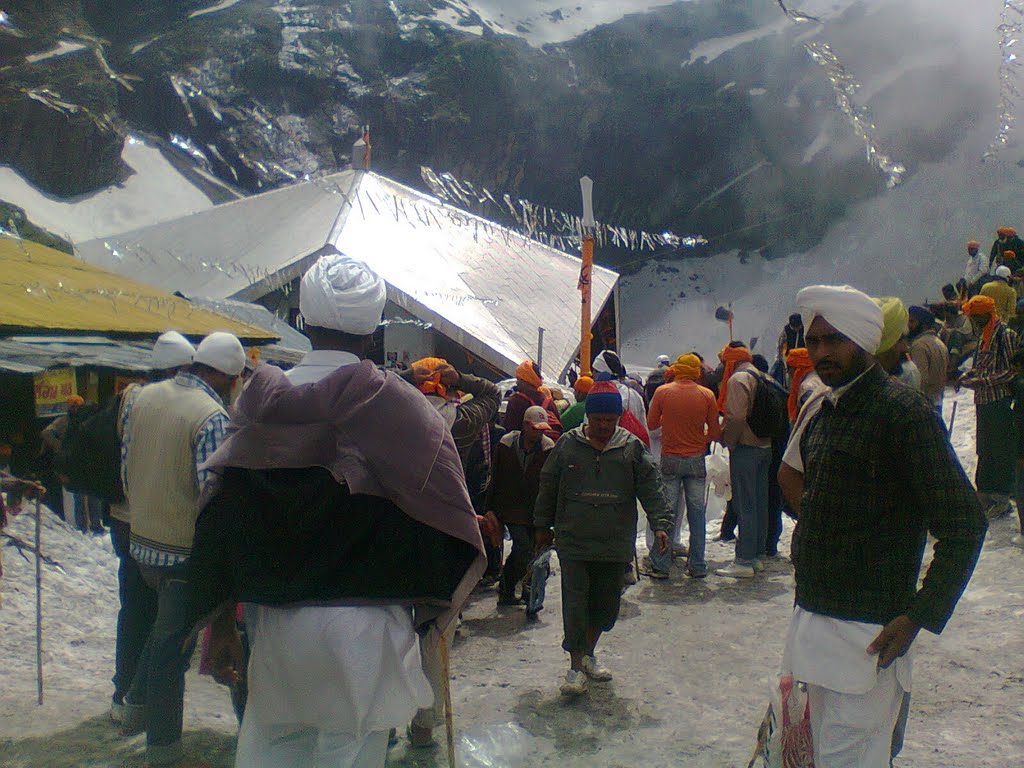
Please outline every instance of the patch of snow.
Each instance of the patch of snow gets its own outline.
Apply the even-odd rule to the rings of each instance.
[[[755,97],[759,97],[764,95],[768,93],[767,89],[758,87],[759,88],[753,88],[748,90],[748,95]]]
[[[31,63],[37,63],[64,56],[87,49],[87,47],[84,43],[65,40],[61,40],[51,49],[47,51],[29,55],[25,57],[26,62]]]
[[[40,192],[10,167],[0,166],[0,198],[23,208],[33,223],[74,242],[81,242],[122,232],[207,209],[213,205],[209,198],[190,182],[155,148],[137,138],[125,142],[122,159],[136,172],[122,183],[77,198],[59,199]]]
[[[191,19],[218,12],[219,11],[227,9],[237,4],[241,0],[220,0],[222,1],[211,6],[193,11],[189,13],[188,18]]]

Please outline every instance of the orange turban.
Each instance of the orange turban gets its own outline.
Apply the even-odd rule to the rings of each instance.
[[[703,372],[703,367],[699,358],[693,354],[687,354],[679,356],[674,363],[668,369],[665,376],[665,381],[670,382],[680,379],[698,380]]]
[[[1002,258],[1009,260],[1015,258],[1016,256],[1015,252],[1010,250],[1004,250],[1003,255],[1002,253]]]
[[[971,240],[966,243],[966,247],[969,249],[976,249],[980,248],[980,242],[973,240]]]
[[[543,381],[534,368],[534,361],[526,360],[519,365],[516,370],[516,378],[534,386],[539,389],[543,385]]]
[[[576,393],[585,395],[589,393],[594,384],[593,378],[589,376],[579,376],[573,386]]]
[[[742,363],[751,363],[753,358],[750,350],[745,347],[731,347],[727,346],[720,352],[719,356],[724,364],[724,371],[722,380],[720,385],[718,403],[720,411],[724,412],[726,403],[728,383],[734,373],[737,366]]]
[[[997,235],[1011,237],[1016,236],[1017,232],[1013,227],[1002,226],[1002,227],[997,228]]]
[[[82,406],[85,402],[81,396],[77,395],[73,395],[67,398],[66,404],[69,408]]]
[[[797,348],[789,351],[786,358],[786,364],[793,372],[788,401],[788,412],[791,423],[795,422],[799,411],[800,387],[805,377],[815,369],[806,348]]]
[[[447,365],[447,361],[440,358],[427,357],[412,363],[411,368],[423,367],[427,368],[431,375],[431,378],[422,384],[418,385],[418,389],[425,394],[430,395],[436,395],[442,398],[447,398],[447,392],[446,387],[442,384],[440,374],[436,371],[441,367]]]
[[[983,331],[981,349],[986,352],[991,344],[991,340],[998,318],[994,300],[988,296],[979,294],[967,301],[962,307],[963,313],[969,317],[988,314],[990,318]]]

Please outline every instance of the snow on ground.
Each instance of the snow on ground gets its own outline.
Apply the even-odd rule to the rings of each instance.
[[[73,242],[80,242],[116,234],[210,208],[213,204],[207,196],[191,183],[154,147],[135,137],[130,137],[125,144],[121,159],[136,172],[123,182],[86,195],[68,199],[59,199],[40,192],[11,168],[0,165],[0,199],[23,208],[33,223]]]
[[[550,580],[548,602],[538,623],[529,624],[520,609],[497,609],[494,590],[479,591],[467,609],[453,652],[453,693],[463,768],[592,768],[650,767],[743,768],[748,762],[771,682],[780,664],[783,640],[792,604],[792,571],[787,561],[779,561],[752,583],[715,577],[692,581],[676,571],[668,582],[643,581],[626,591],[619,625],[601,641],[601,656],[617,677],[577,702],[563,702],[556,690],[567,661],[560,647],[560,592],[557,575]],[[0,701],[0,765],[5,768],[118,767],[142,749],[142,737],[122,739],[108,719],[116,610],[116,563],[106,538],[84,537],[46,513],[42,550],[62,564],[66,572],[44,568],[46,705],[35,705],[34,642],[34,566],[9,546],[4,549],[2,626],[4,670]],[[1019,626],[1024,613],[1023,552],[1009,543],[1017,522],[1008,518],[993,522],[978,570],[943,636],[922,635],[917,642],[913,700],[906,746],[897,768],[936,766],[1002,767],[1017,764],[1024,748],[1020,724],[1024,714],[1024,643]],[[232,764],[234,724],[226,691],[190,671],[187,686],[185,743],[215,768]],[[953,442],[968,472],[974,472],[974,409],[969,392],[959,393]],[[402,742],[389,756],[394,768],[439,768],[447,764],[441,751],[413,752]],[[709,513],[708,557],[712,568],[729,562],[733,547],[709,541],[718,528],[719,501]],[[31,515],[21,514],[7,531],[29,542],[34,528]],[[791,529],[788,523],[781,550],[787,555]],[[949,420],[954,399],[950,392],[944,416]]]

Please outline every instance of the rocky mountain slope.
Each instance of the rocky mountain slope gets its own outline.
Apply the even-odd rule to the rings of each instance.
[[[864,162],[863,148],[836,110],[828,79],[802,48],[806,40],[827,40],[864,82],[863,99],[875,111],[881,141],[911,170],[949,154],[980,113],[991,114],[996,82],[987,20],[958,25],[939,17],[925,0],[806,0],[823,24],[792,25],[771,0],[697,0],[650,8],[651,2],[560,4],[473,0],[15,0],[6,4],[9,21],[0,31],[0,158],[50,195],[78,195],[125,177],[120,148],[128,132],[144,132],[231,184],[249,193],[333,169],[347,160],[360,125],[373,125],[375,168],[418,186],[420,165],[428,165],[494,189],[574,211],[578,205],[576,180],[584,171],[596,179],[598,216],[633,226],[703,234],[713,240],[706,253],[739,247],[771,257],[811,246],[852,204],[885,190],[880,175]]]

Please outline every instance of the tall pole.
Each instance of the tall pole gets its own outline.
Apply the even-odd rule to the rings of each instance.
[[[538,369],[543,370],[543,342],[545,329],[542,327],[538,327],[537,357],[536,361]]]
[[[43,672],[42,649],[42,590],[41,547],[41,490],[36,488],[35,527],[36,603],[36,653],[37,675],[37,691],[38,705],[43,706]]]
[[[593,181],[587,175],[579,179],[583,201],[582,238],[582,263],[578,286],[581,293],[581,332],[580,359],[581,375],[590,376],[592,356],[591,351],[592,328],[591,307],[591,297],[593,262],[595,239],[594,231],[596,224],[593,209]]]

